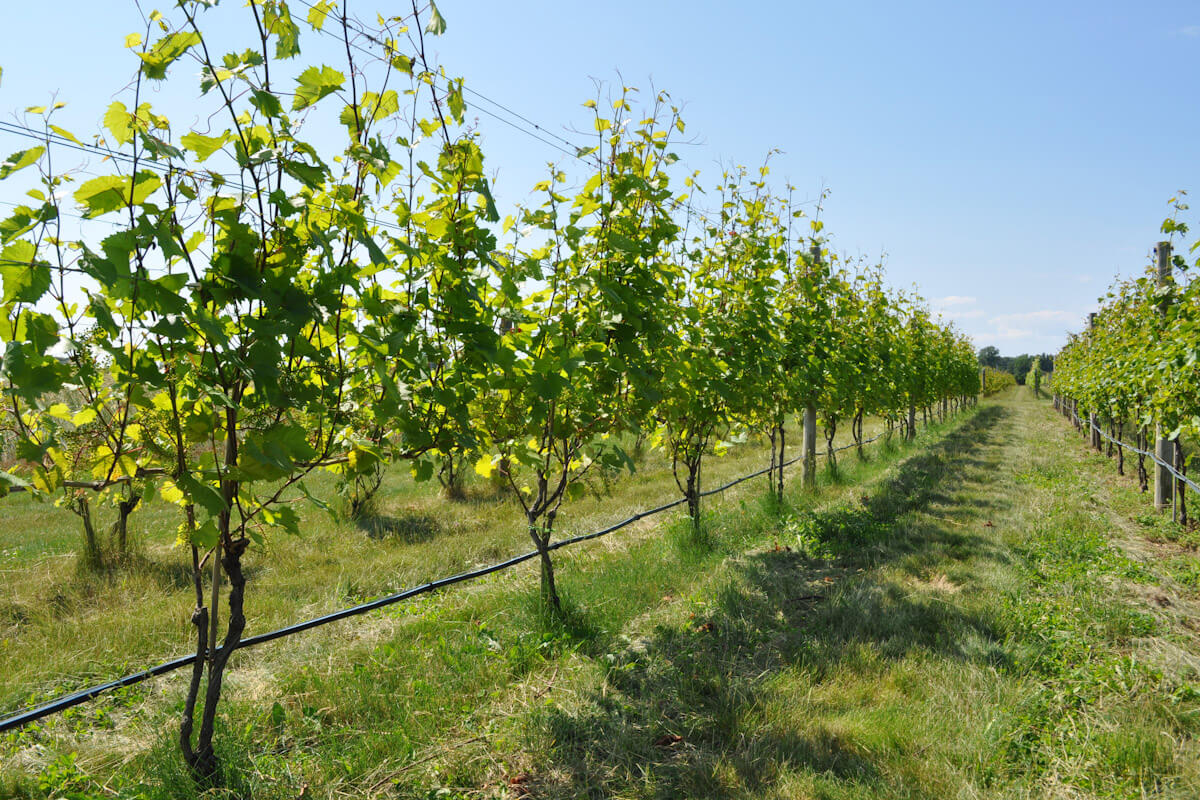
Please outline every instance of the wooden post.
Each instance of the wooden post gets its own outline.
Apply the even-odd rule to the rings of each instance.
[[[1102,441],[1099,430],[1099,422],[1098,415],[1091,410],[1088,417],[1089,429],[1089,440],[1092,448],[1098,451],[1102,451]],[[1090,331],[1094,330],[1095,321],[1097,314],[1094,312],[1088,314],[1088,327]]]
[[[803,414],[802,446],[803,450],[803,474],[802,483],[805,490],[816,491],[816,460],[817,418],[815,405],[811,402],[806,405]],[[819,267],[822,263],[822,256],[820,244],[814,237],[810,244],[810,255],[814,266]]]
[[[1156,463],[1154,471],[1154,500],[1156,510],[1162,511],[1173,502],[1173,477],[1167,468],[1160,463]],[[1167,242],[1159,242],[1156,247],[1157,263],[1157,284],[1161,287],[1168,286],[1172,281],[1171,244]],[[1176,460],[1175,443],[1165,437],[1161,423],[1156,423],[1155,454],[1160,462],[1173,465]],[[1165,318],[1169,301],[1164,300],[1160,307],[1160,314]]]
[[[986,371],[985,367],[981,366],[979,370],[979,379],[980,385],[979,398],[984,396],[985,383]]]
[[[812,490],[816,488],[816,449],[817,433],[816,429],[817,423],[815,406],[809,405],[804,409],[803,420],[803,485],[805,489]]]

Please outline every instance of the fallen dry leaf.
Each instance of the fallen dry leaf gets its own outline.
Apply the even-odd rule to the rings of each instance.
[[[507,783],[509,788],[516,797],[524,797],[529,795],[531,791],[527,785],[530,780],[530,775],[523,773],[507,778]]]

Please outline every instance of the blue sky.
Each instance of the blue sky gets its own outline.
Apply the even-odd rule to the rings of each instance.
[[[1200,189],[1195,78],[1200,62],[1200,5],[1185,2],[1091,3],[679,2],[609,0],[604,3],[440,0],[449,31],[433,45],[450,74],[464,76],[469,85],[570,140],[590,122],[581,103],[595,94],[593,79],[666,89],[682,107],[694,144],[678,148],[684,161],[714,177],[722,163],[758,164],[771,147],[784,152],[772,161],[774,178],[811,198],[829,188],[824,216],[836,250],[875,257],[886,251],[889,280],[898,287],[916,286],[981,346],[993,344],[1006,354],[1057,350],[1115,276],[1142,269],[1176,189]],[[133,3],[61,1],[8,8],[0,39],[0,113],[5,117],[58,91],[70,105],[63,122],[81,135],[96,130],[100,115],[133,73],[123,36],[142,27]],[[558,152],[479,113],[479,126],[501,204],[520,202]],[[403,10],[403,4],[350,0],[351,11],[366,19]],[[6,152],[25,146],[4,134]]]

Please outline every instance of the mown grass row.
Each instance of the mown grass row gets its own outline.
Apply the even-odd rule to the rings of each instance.
[[[179,509],[151,497],[131,518],[140,551],[120,569],[96,575],[79,568],[74,554],[80,536],[76,518],[66,511],[20,497],[6,499],[0,523],[0,568],[6,590],[0,594],[0,714],[7,714],[47,698],[113,678],[186,651],[191,635],[190,568],[185,550],[174,546]],[[493,563],[530,548],[519,507],[487,482],[471,474],[464,501],[439,496],[436,486],[415,482],[402,466],[389,472],[376,503],[376,513],[358,520],[338,519],[310,506],[304,511],[301,537],[275,537],[248,558],[247,614],[250,634],[262,632],[476,566]],[[668,465],[656,451],[639,459],[638,472],[631,476],[603,476],[591,484],[592,493],[565,508],[558,527],[562,536],[590,531],[679,495]],[[709,485],[765,467],[766,449],[753,442],[733,447],[725,458],[715,459],[705,474]],[[333,498],[333,475],[309,487],[319,496]]]
[[[669,606],[654,621],[628,633],[637,640],[568,690],[561,686],[552,705],[521,712],[508,728],[519,746],[487,755],[524,764],[521,785],[540,797],[995,798],[1027,797],[1188,798],[1200,796],[1200,654],[1194,623],[1198,597],[1172,576],[1176,561],[1197,562],[1194,550],[1140,553],[1138,544],[1160,538],[1165,521],[1123,515],[1137,501],[1135,487],[1105,484],[1102,470],[1045,407],[1021,392],[988,409],[931,448],[909,459],[858,502],[841,503],[793,521],[816,547],[803,553],[764,549],[721,562],[695,597]],[[401,780],[401,796],[421,796],[439,784]],[[482,763],[446,753],[453,764]]]
[[[841,479],[810,499],[795,493],[781,509],[750,491],[712,510],[700,541],[681,522],[637,531],[564,556],[565,621],[539,614],[532,572],[445,593],[346,627],[312,633],[305,646],[246,654],[235,669],[221,739],[231,778],[228,797],[533,797],[890,798],[1196,797],[1200,792],[1200,650],[1193,621],[1200,595],[1184,578],[1200,567],[1194,551],[1161,541],[1167,521],[1145,514],[1134,485],[1118,482],[1048,409],[1021,392],[955,422],[907,453],[879,452],[863,465],[848,459]],[[85,713],[5,746],[4,757],[25,772],[0,791],[37,798],[106,786],[111,796],[148,798],[196,796],[164,727],[179,708],[175,694],[162,685],[101,705],[112,728],[98,733]]]

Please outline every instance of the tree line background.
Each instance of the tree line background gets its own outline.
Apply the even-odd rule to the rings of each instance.
[[[1015,378],[1018,385],[1025,385],[1027,375],[1036,362],[1042,373],[1048,374],[1054,370],[1054,356],[1045,353],[1034,355],[1024,353],[1016,356],[1002,356],[996,346],[984,346],[978,352],[978,361],[980,366],[989,367],[1011,373]]]

